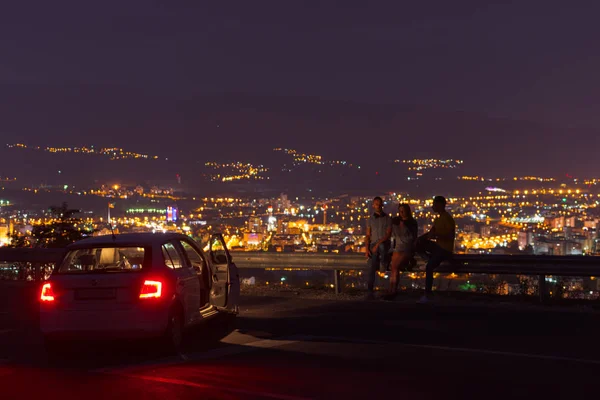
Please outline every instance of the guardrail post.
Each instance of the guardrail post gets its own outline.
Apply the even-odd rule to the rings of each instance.
[[[546,301],[546,296],[547,292],[546,287],[546,276],[544,275],[539,275],[538,280],[538,285],[539,299],[542,304]]]
[[[336,269],[335,271],[334,269],[334,282],[335,294],[340,294],[341,292],[341,271]]]
[[[26,280],[26,263],[22,262],[19,262],[17,265],[18,277],[19,280]]]
[[[41,267],[40,263],[32,263],[33,277],[33,279],[35,282],[40,281],[42,280],[41,273]]]

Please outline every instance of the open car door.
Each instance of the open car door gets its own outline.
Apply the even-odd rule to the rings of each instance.
[[[211,262],[212,287],[210,293],[210,303],[217,307],[226,307],[228,299],[229,280],[229,276],[231,257],[228,251],[222,234],[213,234],[210,239],[209,246],[209,255]]]

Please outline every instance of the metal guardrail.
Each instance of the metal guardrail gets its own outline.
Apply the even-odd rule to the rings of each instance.
[[[65,252],[64,249],[23,248],[14,248],[0,247],[0,279],[4,280],[33,281],[40,281],[47,279],[54,267],[54,265],[60,261]]]
[[[289,268],[300,267],[309,267],[312,269],[331,270],[335,269],[344,270],[353,270],[366,268],[366,259],[363,254],[351,253],[334,254],[324,253],[292,253],[270,252],[241,252],[231,252],[232,257],[238,268],[259,268],[264,267],[268,268],[273,267]]]
[[[528,275],[587,276],[600,276],[600,257],[592,256],[544,256],[522,255],[455,255],[452,261],[443,263],[437,271],[441,272],[503,274]],[[337,254],[333,255],[325,253],[278,253],[256,252],[231,252],[238,268],[282,267],[280,268],[309,267],[313,269],[334,270],[354,270],[367,268],[367,260],[363,254],[353,253]]]
[[[455,255],[452,261],[443,263],[436,271],[442,273],[463,273],[503,275],[518,275],[537,276],[540,300],[544,302],[547,296],[546,281],[546,276],[564,276],[591,277],[600,276],[600,257],[594,256],[547,256],[525,255]],[[232,252],[233,260],[239,268],[295,268],[304,267],[312,269],[327,270],[333,270],[336,294],[341,292],[341,271],[348,270],[363,270],[367,268],[367,260],[363,254],[352,253],[338,254],[333,255],[325,253],[276,253],[254,252]]]
[[[18,262],[41,263],[55,263],[59,262],[65,253],[64,249],[31,248],[18,248],[0,247],[0,262]]]
[[[542,301],[546,298],[546,276],[600,277],[600,256],[546,256],[524,255],[455,255],[452,261],[444,263],[435,271],[441,273],[457,273],[521,275],[538,276],[539,294]],[[367,261],[363,253],[291,253],[269,252],[239,252],[231,252],[233,260],[239,269],[251,269],[284,268],[324,270],[333,271],[336,294],[341,292],[341,272],[349,270],[363,270],[367,268]],[[58,263],[64,254],[64,249],[48,249],[10,248],[0,247],[0,263],[17,263],[27,265],[33,273],[33,281],[43,280],[45,276],[43,270],[49,265]],[[19,279],[23,279],[20,273]]]

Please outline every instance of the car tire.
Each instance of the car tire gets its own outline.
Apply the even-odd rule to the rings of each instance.
[[[183,314],[182,310],[178,308],[174,308],[170,313],[166,330],[163,337],[163,341],[165,349],[170,353],[177,353],[182,349],[183,345],[184,333]]]

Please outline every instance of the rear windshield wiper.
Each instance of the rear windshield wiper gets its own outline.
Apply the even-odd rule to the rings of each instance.
[[[118,267],[106,267],[108,268],[103,268],[94,270],[94,272],[119,272],[128,271],[131,269],[126,269]]]

